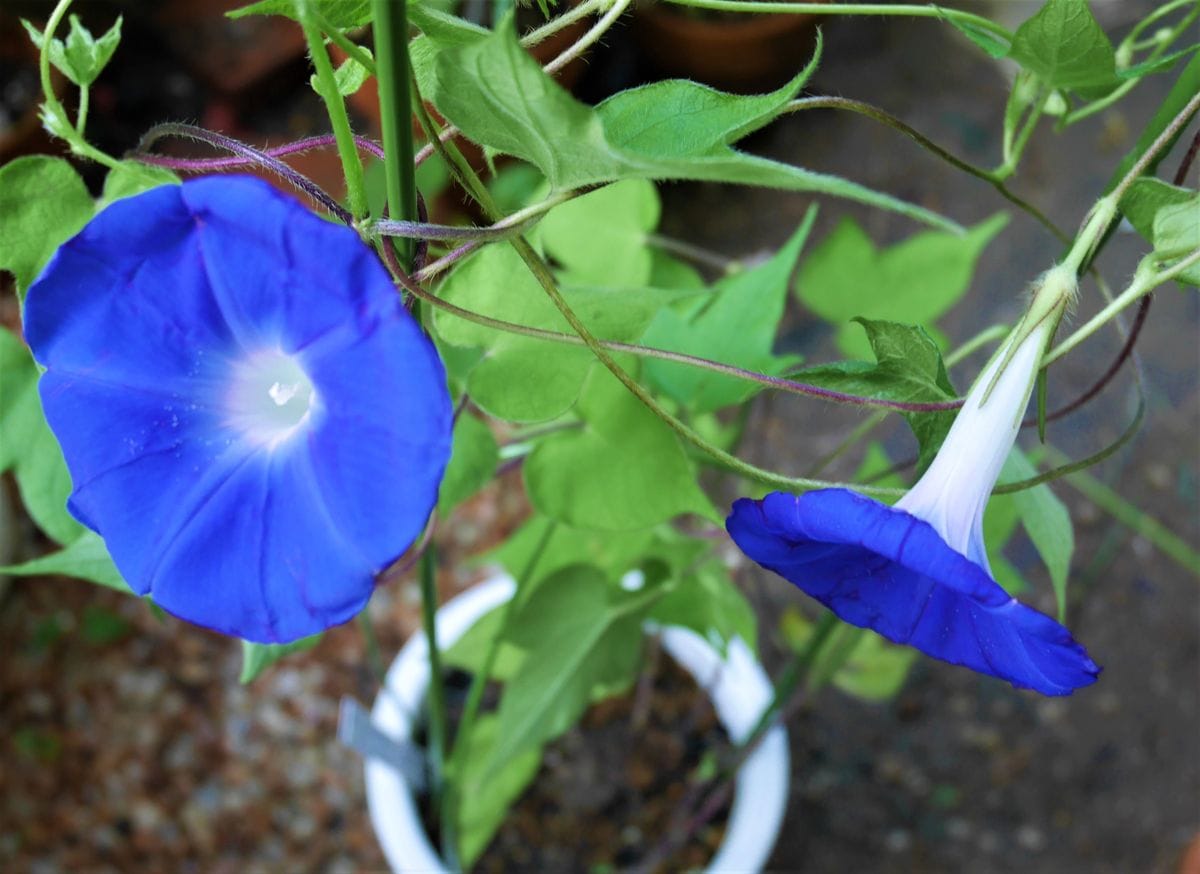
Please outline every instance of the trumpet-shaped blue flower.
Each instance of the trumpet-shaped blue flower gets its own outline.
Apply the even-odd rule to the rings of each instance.
[[[116,565],[132,588],[183,619],[256,642],[287,642],[345,621],[367,604],[377,572],[413,542],[431,512],[450,449],[451,407],[442,366],[431,343],[401,304],[386,270],[353,230],[323,220],[262,181],[244,177],[210,177],[152,190],[109,206],[59,249],[27,295],[25,335],[44,372],[38,385],[47,419],[61,445],[75,487],[67,506],[78,519],[103,537]]]
[[[1029,314],[972,387],[938,455],[918,482],[893,508],[843,489],[818,490],[799,496],[776,492],[759,501],[738,499],[726,524],[730,535],[747,556],[797,585],[848,623],[872,629],[895,643],[909,644],[934,657],[1050,695],[1064,695],[1095,681],[1100,670],[1062,624],[1010,597],[992,578],[981,531],[985,504],[1016,437],[1040,359],[1074,287],[1074,276],[1058,267],[1048,274]]]

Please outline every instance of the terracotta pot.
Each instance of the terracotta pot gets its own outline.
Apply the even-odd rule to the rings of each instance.
[[[641,2],[635,8],[636,25],[634,33],[642,53],[665,75],[692,79],[726,91],[741,93],[763,92],[782,86],[809,62],[815,42],[813,35],[816,15],[748,14],[704,17],[689,14],[670,4]]]
[[[305,53],[306,43],[302,31],[293,21],[278,15],[257,15],[234,19],[226,17],[224,13],[245,5],[244,0],[169,0],[156,10],[154,19],[164,38],[176,54],[198,79],[222,94],[232,97],[240,97],[288,64],[298,60]]]
[[[707,870],[713,872],[734,870],[751,874],[763,868],[781,827],[787,802],[790,767],[786,732],[782,724],[773,727],[738,772],[735,794],[724,837]],[[742,641],[731,642],[726,660],[705,640],[690,630],[671,627],[660,630],[664,651],[691,674],[710,697],[718,718],[731,738],[743,738],[750,732],[772,695],[772,684]],[[397,874],[441,872],[449,870],[432,845],[421,823],[414,794],[398,770],[380,761],[368,760],[364,768],[370,818],[389,864]],[[418,633],[409,640],[390,667],[384,689],[376,699],[371,720],[383,733],[397,740],[411,739],[416,714],[420,713],[429,682],[428,651],[425,635]],[[447,603],[437,613],[437,635],[442,646],[450,646],[479,619],[511,598],[516,588],[511,577],[499,576],[471,589]]]

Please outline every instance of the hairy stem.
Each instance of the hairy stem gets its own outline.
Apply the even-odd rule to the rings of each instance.
[[[861,114],[880,122],[907,136],[920,146],[956,168],[991,185],[1003,197],[1043,225],[1063,243],[1069,243],[1070,237],[1053,223],[1042,211],[1010,190],[996,172],[975,166],[954,155],[896,117],[868,103],[839,97],[813,97],[797,99],[788,104],[788,111],[798,111],[823,108],[842,109]]]
[[[271,171],[324,206],[331,214],[347,225],[353,225],[354,217],[331,196],[312,181],[272,155],[229,137],[195,126],[179,123],[164,123],[151,128],[138,143],[134,151],[140,161],[165,166],[173,166],[167,160],[146,153],[150,146],[161,137],[172,136],[195,140],[240,156],[245,161]]]

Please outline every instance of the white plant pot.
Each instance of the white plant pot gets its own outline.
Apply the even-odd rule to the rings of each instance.
[[[733,804],[722,843],[707,870],[713,872],[758,872],[764,867],[782,824],[788,798],[789,756],[786,732],[782,725],[774,726],[738,771]],[[734,741],[747,736],[771,698],[772,687],[761,667],[742,640],[732,641],[725,661],[709,643],[689,629],[670,627],[661,630],[663,649],[708,692],[720,722]],[[414,795],[399,771],[382,762],[369,758],[364,766],[369,816],[391,869],[398,874],[427,874],[449,870],[430,842],[420,820]],[[385,734],[397,740],[410,739],[430,681],[425,634],[417,633],[405,644],[388,671],[385,689],[378,695],[372,710],[372,722]],[[448,647],[485,614],[512,598],[516,586],[511,577],[497,576],[448,601],[437,613],[437,633],[440,646]]]

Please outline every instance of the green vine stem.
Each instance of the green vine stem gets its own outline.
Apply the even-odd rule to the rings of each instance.
[[[314,22],[333,44],[337,46],[350,58],[359,64],[371,75],[376,75],[376,65],[370,54],[362,47],[352,41],[320,11],[320,7],[310,6],[308,11]]]
[[[545,40],[555,33],[596,12],[604,9],[613,0],[587,0],[566,10],[559,15],[553,17],[544,24],[528,33],[520,39],[522,46],[528,48]]]
[[[80,138],[85,138],[85,131],[89,107],[90,86],[80,86],[78,99],[75,129]]]
[[[726,274],[734,273],[741,269],[742,265],[738,260],[730,258],[708,249],[671,237],[655,233],[645,235],[645,242],[649,246],[719,270]]]
[[[415,280],[423,283],[433,278],[481,246],[487,237],[494,234],[498,238],[505,239],[514,234],[522,232],[529,224],[556,206],[569,200],[581,193],[576,191],[562,191],[554,194],[542,201],[517,211],[490,226],[479,240],[472,240],[437,260],[426,265],[412,276]]]
[[[1074,471],[1065,477],[1066,481],[1093,503],[1136,533],[1144,537],[1163,553],[1192,574],[1200,578],[1200,554],[1185,541],[1154,518],[1130,504],[1096,477],[1085,471]],[[1048,457],[1060,464],[1067,457],[1053,446],[1047,446]]]
[[[675,4],[695,8],[729,12],[772,14],[781,13],[816,15],[882,15],[930,18],[941,19],[980,29],[1011,43],[1013,36],[1007,29],[985,17],[960,10],[931,4],[926,5],[879,3],[774,2],[765,0],[668,0]]]
[[[1147,169],[1159,153],[1167,147],[1200,109],[1200,92],[1190,99],[1146,150],[1118,184],[1106,197],[1118,203],[1128,189]]]
[[[404,221],[416,221],[418,217],[415,179],[412,120],[413,108],[409,87],[408,32],[406,0],[372,0],[376,57],[383,143],[386,157],[385,166],[388,210],[390,217]],[[402,240],[397,244],[405,270],[409,268],[414,247],[412,241]]]
[[[956,156],[932,141],[915,129],[896,117],[879,108],[864,102],[838,97],[811,97],[797,99],[788,104],[787,111],[799,111],[824,108],[840,109],[858,113],[884,124],[903,134],[931,153],[958,169],[993,186],[1000,195],[1036,220],[1065,244],[1070,242],[1070,237],[1056,225],[1035,206],[1017,195],[1006,186],[1004,180],[997,172],[978,167]]]
[[[817,461],[807,472],[806,476],[815,477],[831,463],[853,447],[887,419],[887,411],[877,411],[860,423],[833,449]],[[1010,330],[1010,326],[997,324],[984,329],[947,354],[943,359],[947,368],[953,367],[982,347],[1006,337]]]
[[[581,56],[589,47],[598,42],[601,38],[631,4],[633,0],[612,0],[610,7],[592,27],[577,41],[546,65],[544,69],[547,74],[553,75],[575,59]]]
[[[456,734],[456,741],[451,755],[455,773],[462,773],[469,756],[473,730],[486,686],[492,674],[499,651],[506,634],[523,586],[529,583],[549,541],[557,527],[557,523],[551,519],[517,579],[517,590],[505,604],[497,609],[502,610],[498,628],[489,641],[482,664],[472,677],[463,711]],[[449,795],[444,809],[447,815],[458,818],[461,800],[459,794],[464,787],[452,783],[446,787]]]
[[[911,403],[849,394],[821,388],[817,386],[746,369],[691,355],[638,344],[597,339],[598,344],[609,351],[665,361],[706,370],[761,385],[767,388],[844,404],[902,412],[936,412],[959,409],[962,399],[925,403]],[[586,341],[574,334],[527,326],[494,318],[463,308],[437,297],[410,278],[405,285],[406,290],[436,308],[473,323],[508,333],[569,345],[586,346]]]
[[[1007,136],[1005,137],[1003,163],[990,173],[998,180],[1006,180],[1014,174],[1021,157],[1045,109],[1047,103],[1053,93],[1052,89],[1042,88],[1037,97],[1030,107],[1024,123],[1014,141],[1010,143]]]
[[[88,143],[82,133],[87,113],[87,88],[81,89],[80,110],[75,127],[70,124],[65,108],[55,95],[51,79],[49,51],[55,33],[71,5],[72,0],[59,0],[48,19],[44,32],[39,53],[39,75],[43,98],[42,117],[44,123],[50,132],[66,141],[74,154],[93,160],[111,169],[119,167],[119,161]]]
[[[1043,358],[1043,367],[1049,366],[1068,353],[1093,334],[1102,328],[1122,311],[1156,288],[1168,282],[1200,262],[1200,250],[1196,250],[1164,271],[1138,270],[1130,286]]]
[[[444,788],[446,772],[447,714],[445,691],[437,633],[435,609],[422,609],[422,623],[427,642],[430,674],[428,689],[429,748],[431,775],[431,800],[433,809],[442,812],[440,818],[443,859],[456,860],[452,824],[444,815]],[[430,543],[421,557],[420,576],[422,604],[437,605],[436,569],[437,565],[435,544]]]
[[[310,11],[312,0],[300,0],[298,6],[299,18],[308,46],[310,57],[315,68],[320,95],[325,105],[343,168],[350,211],[356,221],[366,218],[367,202],[362,165],[343,99],[337,89],[333,67],[326,49],[323,35]]]
[[[1156,35],[1151,41],[1150,50],[1142,62],[1149,63],[1159,58],[1200,15],[1200,5],[1193,0],[1177,0],[1156,10],[1136,25],[1125,38],[1117,50],[1117,58],[1130,53],[1137,48],[1135,41],[1138,34],[1153,22],[1183,6],[1190,6],[1191,11],[1181,19],[1161,39]],[[1091,116],[1107,108],[1120,100],[1137,85],[1141,77],[1126,81],[1105,96],[1066,114],[1060,124],[1065,127]]]

